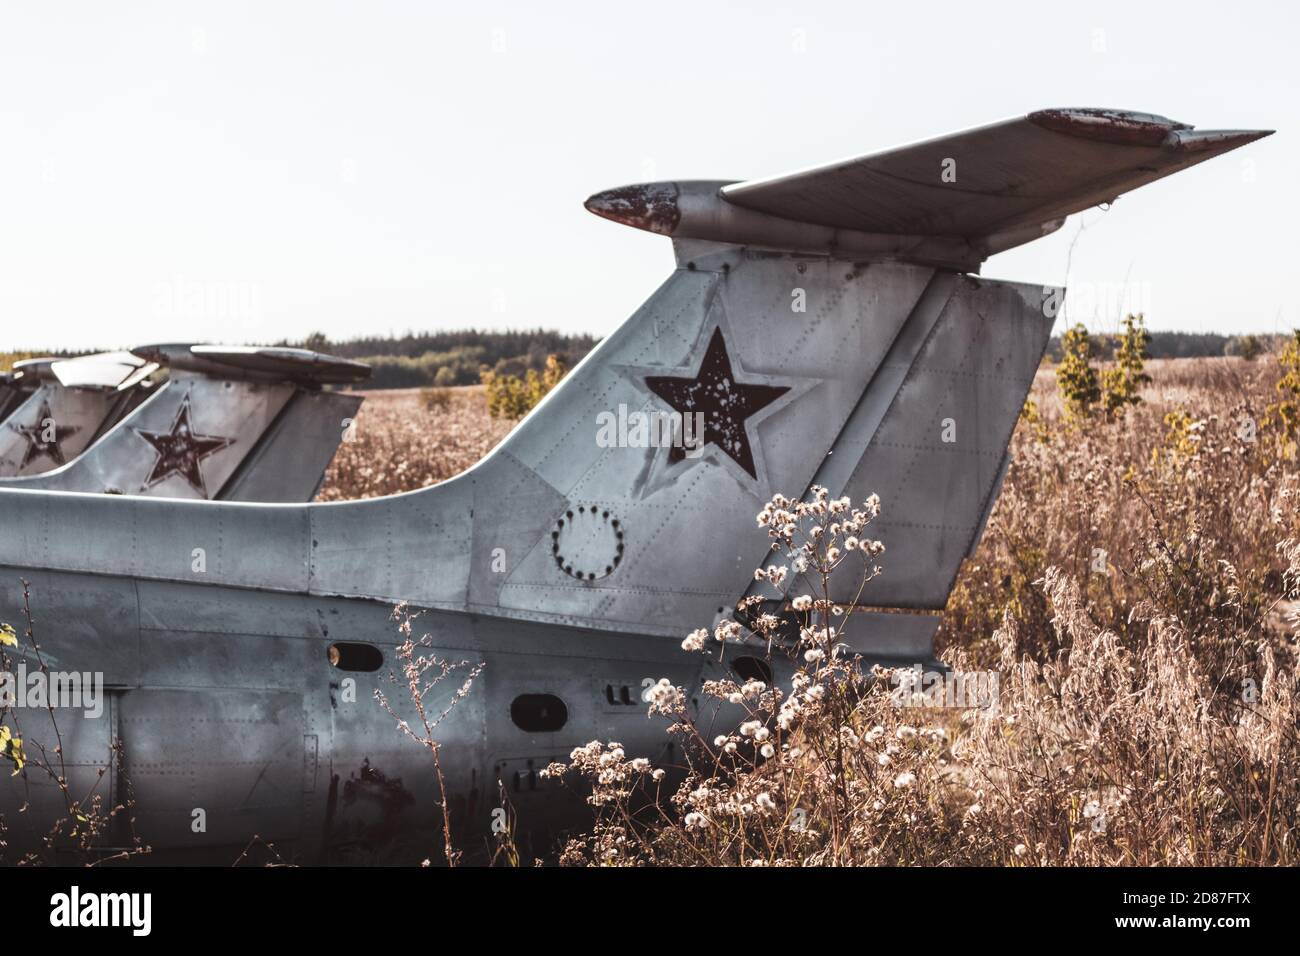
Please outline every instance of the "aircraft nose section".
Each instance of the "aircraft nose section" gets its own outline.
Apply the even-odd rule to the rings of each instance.
[[[676,183],[661,182],[620,187],[598,193],[587,199],[584,205],[587,210],[601,217],[636,228],[664,235],[672,235],[680,221],[681,216],[678,200],[680,193]]]

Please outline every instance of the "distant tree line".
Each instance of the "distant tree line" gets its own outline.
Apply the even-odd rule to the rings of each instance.
[[[1285,336],[1259,334],[1230,336],[1215,333],[1165,332],[1148,332],[1147,356],[1152,359],[1183,358],[1235,355],[1250,359],[1262,353],[1275,351],[1282,347]],[[1091,335],[1092,357],[1101,361],[1112,361],[1122,341],[1122,335]],[[1048,349],[1048,356],[1053,363],[1059,363],[1063,356],[1061,335],[1052,336]]]
[[[572,367],[598,343],[598,338],[588,334],[571,335],[541,328],[533,330],[483,331],[472,329],[423,333],[408,332],[400,336],[367,336],[334,343],[317,332],[301,341],[278,343],[311,349],[367,362],[373,370],[371,379],[361,387],[378,389],[479,384],[485,371],[500,377],[526,378],[529,371],[542,375],[546,374],[548,358],[554,355],[564,367]]]
[[[591,334],[566,334],[540,328],[531,330],[492,331],[472,329],[379,336],[365,336],[336,342],[317,332],[300,341],[281,341],[275,344],[307,348],[368,362],[374,371],[365,388],[443,387],[481,383],[483,372],[525,379],[529,371],[545,375],[549,356],[555,356],[564,368],[573,368],[600,340]],[[1148,355],[1154,359],[1236,355],[1248,358],[1283,348],[1285,337],[1265,334],[1229,336],[1216,333],[1150,332]],[[1097,361],[1113,361],[1121,336],[1092,335],[1092,355]],[[8,368],[16,360],[41,356],[69,357],[90,351],[32,351],[0,353],[0,369]],[[1052,337],[1047,355],[1054,364],[1062,360],[1061,336]]]

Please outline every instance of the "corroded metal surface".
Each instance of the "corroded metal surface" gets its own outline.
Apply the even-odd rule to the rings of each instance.
[[[594,195],[586,201],[585,206],[592,213],[622,224],[665,235],[672,235],[680,221],[681,213],[678,203],[679,190],[676,183],[658,183],[617,188]]]

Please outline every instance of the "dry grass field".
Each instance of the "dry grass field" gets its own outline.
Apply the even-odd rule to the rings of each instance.
[[[489,417],[482,385],[433,390],[405,389],[366,392],[351,439],[341,444],[326,474],[318,500],[333,501],[375,497],[423,488],[452,477],[473,465],[506,435],[514,423]],[[440,401],[429,401],[428,395],[439,395]]]
[[[683,789],[660,795],[653,767],[626,759],[617,743],[594,743],[554,770],[586,777],[595,791],[596,827],[563,854],[568,863],[791,865],[834,863],[1034,865],[1107,864],[1294,864],[1300,861],[1300,773],[1296,697],[1300,684],[1296,643],[1300,541],[1295,453],[1267,420],[1280,373],[1275,356],[1249,361],[1232,358],[1150,362],[1140,402],[1117,421],[1098,416],[1077,424],[1064,416],[1052,369],[1041,371],[1012,445],[1013,460],[981,545],[960,575],[937,640],[942,659],[958,673],[992,673],[999,683],[998,707],[987,713],[900,704],[884,678],[866,689],[850,680],[834,652],[817,657],[818,627],[853,627],[850,614],[819,604],[814,586],[805,635],[812,646],[802,677],[786,699],[764,686],[723,684],[705,691],[748,708],[755,720],[727,740],[701,741]],[[327,501],[414,489],[447,478],[479,459],[509,429],[488,417],[477,389],[458,389],[445,409],[425,407],[419,391],[372,395],[360,413],[358,441],[342,446],[322,495]],[[870,503],[853,522],[829,529],[827,507],[785,504],[791,525],[826,527],[818,547],[802,551],[796,538],[779,543],[797,569],[802,556],[814,579],[832,541],[869,532]],[[668,687],[654,707],[679,717],[678,732],[690,736],[693,727]],[[888,540],[881,557],[869,556],[863,572],[889,574]],[[718,646],[697,635],[684,652]]]

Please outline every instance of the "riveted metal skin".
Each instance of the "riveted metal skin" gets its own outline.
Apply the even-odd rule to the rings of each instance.
[[[437,787],[427,751],[404,738],[372,696],[383,689],[404,720],[417,720],[402,686],[386,681],[401,637],[390,605],[409,601],[436,657],[485,665],[480,677],[437,729],[453,827],[466,850],[487,846],[506,803],[526,852],[541,853],[588,817],[580,795],[554,789],[537,771],[592,739],[611,740],[668,768],[680,763],[658,718],[647,719],[643,690],[663,677],[683,687],[708,736],[734,726],[739,709],[700,700],[701,682],[755,669],[750,647],[726,647],[723,661],[680,650],[683,635],[729,614],[769,552],[753,517],[774,492],[802,496],[815,483],[858,500],[879,493],[883,573],[866,591],[853,646],[871,660],[929,662],[933,635],[961,560],[975,547],[1005,470],[1007,444],[1049,334],[1057,291],[964,275],[998,244],[1029,239],[1062,215],[1249,140],[1256,134],[1203,134],[1146,114],[1058,110],[765,182],[658,185],[599,194],[588,205],[602,216],[672,237],[678,266],[647,302],[585,358],[484,460],[460,476],[424,491],[365,501],[306,505],[182,500],[0,488],[0,620],[20,622],[21,578],[30,581],[40,644],[55,666],[102,672],[111,691],[101,716],[59,712],[75,785],[93,787],[110,739],[121,739],[125,762],[105,775],[110,800],[133,792],[139,829],[159,860],[229,862],[256,832],[300,862],[425,858],[439,820]],[[11,855],[32,847],[59,812],[59,797],[29,774],[0,781]],[[691,451],[640,440],[633,416],[674,412],[700,405],[704,439]],[[287,387],[259,382],[240,414],[273,420]],[[383,656],[379,670],[342,671],[336,642],[369,644]],[[944,191],[930,162],[952,154],[970,189]],[[176,420],[180,389],[167,388],[146,430],[157,433]],[[460,684],[451,680],[425,703],[438,714]],[[194,411],[191,426],[205,436],[221,435]],[[773,681],[787,687],[791,668],[778,662]]]

